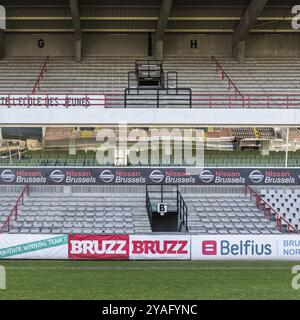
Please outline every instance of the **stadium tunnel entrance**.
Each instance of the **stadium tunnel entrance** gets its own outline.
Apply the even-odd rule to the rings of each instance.
[[[178,188],[178,185],[146,185],[146,206],[149,219],[151,226],[152,232],[188,232],[188,209],[186,204]]]

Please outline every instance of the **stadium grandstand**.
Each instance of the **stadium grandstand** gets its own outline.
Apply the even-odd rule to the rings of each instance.
[[[0,232],[9,235],[162,235],[284,235],[297,234],[300,229],[300,92],[299,31],[292,27],[294,0],[238,0],[234,1],[202,0],[134,0],[86,1],[71,0],[31,1],[3,0],[1,4],[6,8],[6,27],[0,30],[0,166]],[[107,146],[107,131],[117,139]],[[156,128],[162,135],[159,139],[151,134]],[[189,144],[189,152],[181,153],[184,143]],[[172,141],[166,146],[159,140],[164,137]],[[121,132],[125,124],[126,146]],[[193,131],[191,136],[184,135],[187,128]]]

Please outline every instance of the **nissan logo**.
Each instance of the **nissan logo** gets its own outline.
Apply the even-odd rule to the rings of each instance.
[[[57,170],[53,171],[50,175],[50,179],[51,178],[53,182],[58,183],[62,182],[65,176],[61,170]]]
[[[199,176],[199,178],[200,178],[202,182],[207,183],[209,183],[213,181],[214,177],[213,173],[209,170],[203,170]]]
[[[153,170],[149,176],[151,180],[155,183],[159,183],[162,182],[163,178],[164,180],[164,176],[160,170],[154,170],[154,172]]]
[[[264,177],[264,176],[259,170],[255,170],[251,172],[249,176],[249,179],[254,183],[261,183],[263,181]]]
[[[9,183],[13,181],[15,177],[15,174],[10,170],[4,170],[1,175],[2,180],[5,182]]]
[[[101,172],[100,176],[99,176],[102,181],[106,183],[109,183],[113,181],[115,176],[114,175],[110,170],[105,170]]]

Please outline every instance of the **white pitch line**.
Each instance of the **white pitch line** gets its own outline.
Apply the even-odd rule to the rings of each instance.
[[[102,270],[106,271],[121,270],[148,270],[152,271],[159,270],[163,271],[164,270],[194,270],[192,271],[199,270],[215,270],[213,271],[220,270],[290,270],[290,267],[99,267],[43,267],[19,267],[15,266],[9,267],[4,267],[8,270],[62,270],[60,271],[69,270],[78,270],[82,271],[87,270],[87,271],[92,270]]]

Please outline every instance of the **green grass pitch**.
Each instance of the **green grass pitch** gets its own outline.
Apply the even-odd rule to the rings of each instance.
[[[290,284],[294,276],[291,271],[292,267],[300,262],[274,262],[268,261],[260,262],[256,261],[250,262],[232,261],[228,262],[220,261],[212,262],[200,261],[76,261],[0,261],[0,265],[6,267],[7,286],[5,290],[0,290],[0,299],[113,299],[221,299],[300,299],[300,290],[294,290]]]

